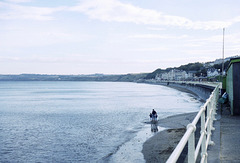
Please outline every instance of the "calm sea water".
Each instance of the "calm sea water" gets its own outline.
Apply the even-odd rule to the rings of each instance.
[[[127,149],[128,153],[134,152],[130,150],[137,150],[131,146],[135,143],[143,141],[150,136],[151,131],[150,127],[145,122],[150,121],[148,116],[152,109],[156,110],[161,118],[175,114],[198,111],[201,103],[189,94],[172,89],[164,86],[132,83],[92,82],[0,82],[0,162],[121,162],[121,155],[124,155],[121,150]],[[132,160],[140,159],[140,154],[134,156],[131,153]],[[136,145],[140,153],[139,145]]]

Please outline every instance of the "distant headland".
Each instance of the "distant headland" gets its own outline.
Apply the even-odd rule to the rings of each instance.
[[[122,82],[136,82],[144,80],[154,79],[163,80],[191,80],[206,79],[217,80],[217,78],[222,72],[222,59],[218,59],[212,62],[200,63],[200,62],[185,64],[187,65],[182,65],[178,67],[163,69],[160,68],[150,73],[127,74],[116,75],[112,74],[111,75],[103,74],[78,75],[58,75],[38,74],[22,74],[14,75],[10,74],[4,75],[0,75],[0,81],[99,81]],[[224,71],[228,66],[229,62],[231,58],[235,58],[240,56],[229,57],[224,59]]]

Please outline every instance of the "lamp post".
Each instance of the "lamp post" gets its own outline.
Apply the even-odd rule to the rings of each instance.
[[[225,28],[223,28],[223,41],[222,54],[222,78],[224,74],[224,40]]]

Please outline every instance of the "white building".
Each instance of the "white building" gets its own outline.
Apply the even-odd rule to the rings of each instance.
[[[207,72],[207,77],[209,77],[218,76],[219,74],[218,70],[213,68],[212,69],[208,69]]]
[[[175,69],[172,70],[166,73],[158,74],[156,75],[156,79],[159,80],[183,80],[189,77],[187,73],[184,71],[179,70]]]

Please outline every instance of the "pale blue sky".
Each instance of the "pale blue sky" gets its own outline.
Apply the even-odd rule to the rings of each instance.
[[[26,73],[49,74],[90,74],[94,73],[117,74],[151,72],[158,68],[175,67],[192,62],[201,62],[212,61],[222,56],[222,28],[226,27],[225,38],[225,57],[229,56],[240,55],[240,1],[236,0],[119,0],[0,0],[0,74],[17,74]]]

